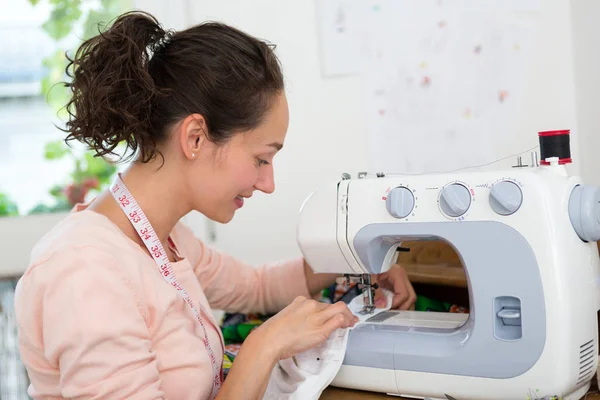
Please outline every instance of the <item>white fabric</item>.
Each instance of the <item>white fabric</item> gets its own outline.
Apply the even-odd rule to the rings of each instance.
[[[323,391],[334,379],[342,365],[347,345],[348,334],[350,330],[362,324],[367,319],[391,308],[393,292],[384,291],[387,299],[386,308],[378,308],[371,314],[363,315],[359,313],[364,305],[362,295],[357,296],[347,305],[351,312],[360,319],[353,328],[338,329],[332,333],[325,343],[321,345],[290,358],[279,361],[273,370],[263,399],[270,400],[305,400],[318,399]]]

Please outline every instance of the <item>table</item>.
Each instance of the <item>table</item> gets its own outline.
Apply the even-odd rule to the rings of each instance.
[[[390,400],[415,400],[404,397],[390,396],[385,394],[353,390],[329,387],[321,394],[320,400],[381,400],[385,399]],[[582,400],[600,400],[600,394],[596,386],[593,384],[589,392]]]
[[[407,399],[402,397],[390,396],[380,393],[369,392],[331,387],[327,387],[324,391],[318,400],[377,400],[386,399],[390,400],[401,399]]]

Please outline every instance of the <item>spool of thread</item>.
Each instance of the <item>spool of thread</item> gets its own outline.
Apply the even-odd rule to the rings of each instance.
[[[547,158],[556,157],[559,159],[559,164],[566,164],[572,162],[570,150],[570,130],[556,130],[554,131],[543,131],[538,133],[540,148],[540,163],[543,165],[550,165],[546,160]]]

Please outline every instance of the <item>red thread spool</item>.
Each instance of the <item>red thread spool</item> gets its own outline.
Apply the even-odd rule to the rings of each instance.
[[[543,165],[549,165],[550,163],[546,161],[547,158],[556,157],[559,159],[559,164],[566,164],[572,162],[570,150],[570,130],[555,130],[553,131],[543,131],[538,133],[540,148],[540,163]]]

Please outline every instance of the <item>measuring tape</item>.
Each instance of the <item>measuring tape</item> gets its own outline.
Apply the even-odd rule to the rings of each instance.
[[[199,312],[193,303],[184,287],[178,281],[172,269],[171,263],[158,237],[143,211],[120,178],[118,174],[110,190],[116,201],[124,212],[144,243],[158,267],[161,275],[166,281],[173,286],[191,308],[200,324],[204,333],[203,341],[208,351],[213,370],[213,384],[211,398],[215,397],[222,384],[222,369],[219,365],[209,342],[206,329]],[[207,314],[206,310],[199,304],[203,312]]]

